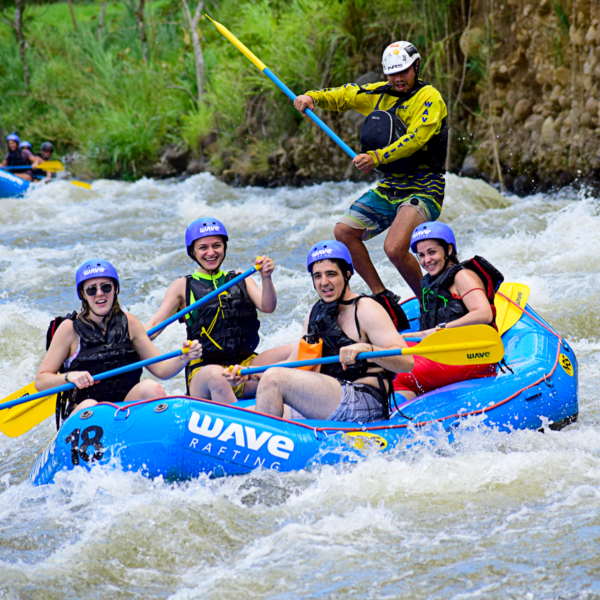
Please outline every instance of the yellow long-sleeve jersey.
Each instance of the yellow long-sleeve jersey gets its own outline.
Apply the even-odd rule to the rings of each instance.
[[[430,139],[441,131],[444,120],[447,116],[447,108],[439,92],[432,85],[425,85],[411,97],[402,103],[396,110],[396,114],[407,126],[407,134],[386,148],[367,152],[373,158],[376,167],[382,164],[388,164],[396,160],[410,156],[421,148],[425,147]],[[398,98],[390,95],[370,94],[366,92],[388,85],[386,81],[360,86],[352,82],[341,87],[305,92],[314,99],[316,107],[344,112],[353,109],[366,116],[374,110],[380,98],[379,110],[389,110],[398,102]]]

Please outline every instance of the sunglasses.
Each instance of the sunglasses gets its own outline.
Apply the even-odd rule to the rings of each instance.
[[[95,296],[98,291],[98,286],[95,284],[85,288],[86,295],[91,296]],[[100,285],[101,291],[105,294],[109,294],[113,289],[113,284],[109,283],[104,283]]]

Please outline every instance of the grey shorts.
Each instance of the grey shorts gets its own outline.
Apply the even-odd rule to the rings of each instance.
[[[342,396],[341,401],[337,409],[326,420],[333,421],[357,422],[364,423],[383,419],[384,414],[384,404],[388,401],[379,390],[369,385],[348,383],[342,383]]]

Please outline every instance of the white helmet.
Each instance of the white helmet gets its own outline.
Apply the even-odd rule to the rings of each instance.
[[[383,71],[385,75],[396,73],[404,70],[408,68],[417,61],[420,61],[421,57],[414,45],[409,42],[403,41],[399,41],[391,44],[384,50],[382,58]]]

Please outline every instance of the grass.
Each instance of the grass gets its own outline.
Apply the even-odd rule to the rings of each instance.
[[[47,138],[56,144],[59,154],[76,153],[86,155],[94,175],[135,179],[149,170],[165,146],[183,141],[196,154],[200,140],[215,130],[222,155],[210,157],[217,170],[227,161],[225,155],[235,145],[237,154],[247,149],[255,164],[266,170],[266,157],[283,135],[304,135],[308,141],[307,126],[285,97],[203,18],[200,23],[205,64],[206,89],[200,108],[195,101],[197,93],[193,51],[178,1],[156,0],[147,4],[146,21],[149,44],[149,62],[143,62],[137,26],[132,10],[123,3],[108,3],[102,39],[98,41],[97,30],[101,6],[99,2],[74,3],[78,30],[74,30],[66,2],[33,6],[26,30],[31,86],[26,89],[14,32],[6,25],[0,25],[0,129],[5,134],[15,129],[36,147]],[[455,53],[454,41],[444,38],[444,24],[457,3],[426,0],[229,0],[207,3],[207,12],[228,27],[295,92],[348,82],[369,70],[379,70],[381,51],[390,42],[409,35],[429,61],[422,75],[445,91],[449,80],[447,52]],[[452,53],[452,67],[460,68]]]

